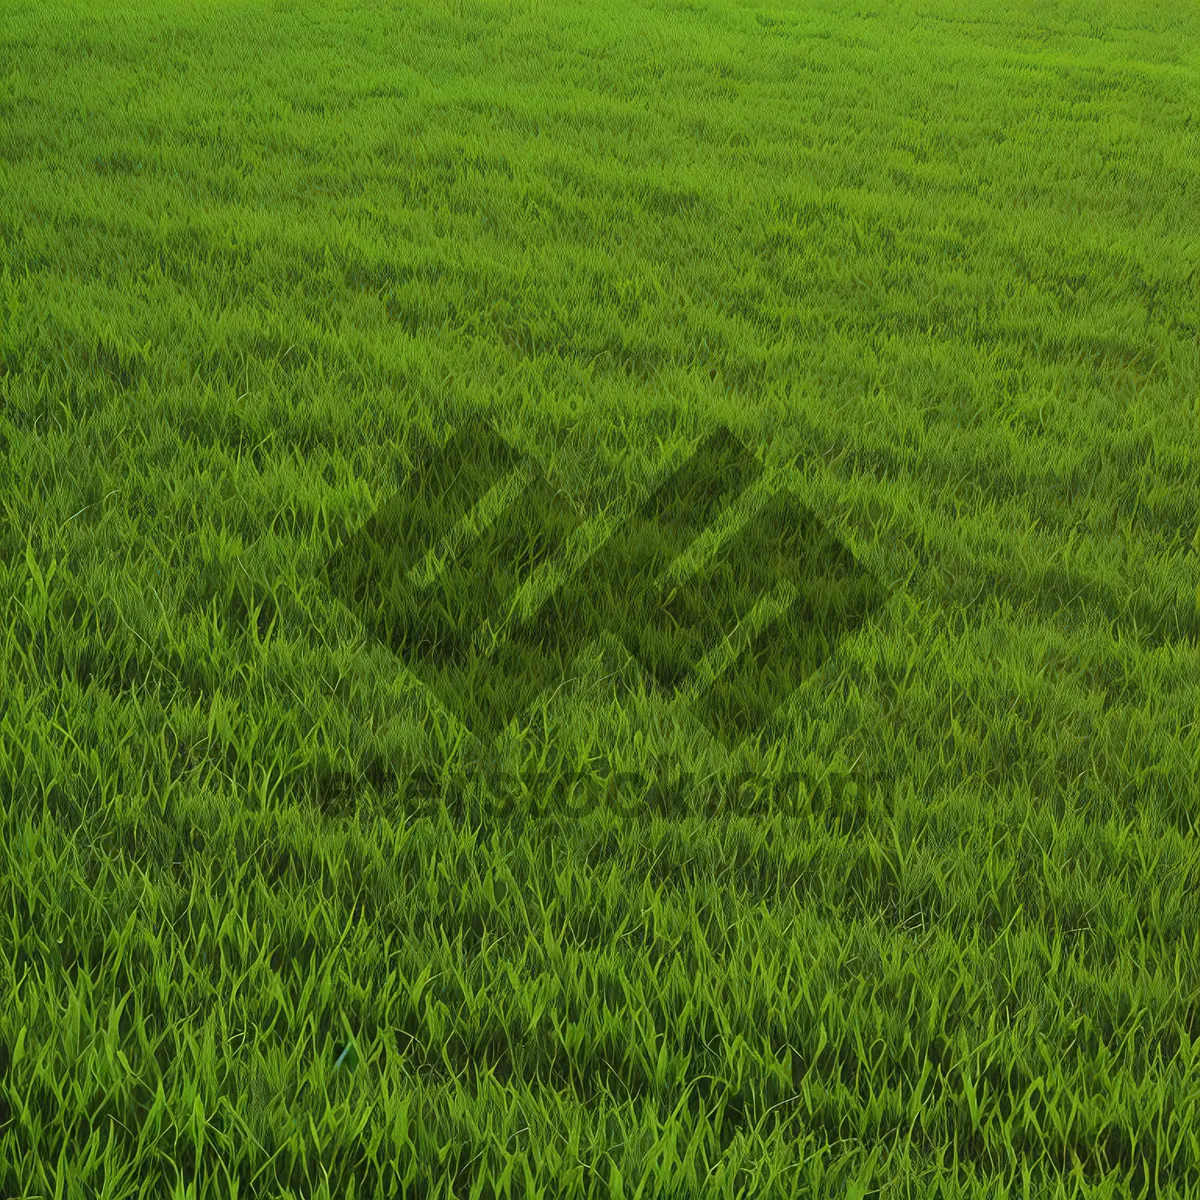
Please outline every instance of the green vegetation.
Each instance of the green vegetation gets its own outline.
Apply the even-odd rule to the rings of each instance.
[[[0,44],[0,1198],[645,1196],[1200,1197],[1200,338],[1199,15],[1185,0],[1122,5],[645,2],[40,2],[4,5]],[[639,591],[608,551],[663,481],[681,477],[715,517],[694,545],[653,520],[638,529],[675,582]],[[788,564],[844,562],[865,582],[854,620],[814,624],[843,584],[804,573],[760,604],[758,582]],[[467,428],[506,461],[502,484],[453,476],[432,503],[428,467]],[[754,457],[736,503],[695,473],[720,429]],[[548,660],[498,648],[516,627],[566,631]],[[696,681],[684,685],[702,613],[713,613]]]

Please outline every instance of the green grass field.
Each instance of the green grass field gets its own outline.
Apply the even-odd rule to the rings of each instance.
[[[0,1199],[77,1200],[246,1197],[1200,1197],[1200,12],[1188,2],[858,1],[222,0],[11,0],[0,17]],[[653,489],[687,471],[718,429],[746,448],[747,493],[695,486],[707,533],[669,561],[673,593],[656,608],[615,571],[588,574]],[[786,623],[833,548],[878,591],[876,607],[805,657],[833,625]],[[685,603],[721,615],[692,689],[664,685],[645,656],[682,664],[695,645],[654,620]],[[415,606],[378,573],[346,597],[385,518],[408,556]],[[496,644],[579,618],[543,679]],[[406,612],[450,640],[400,653],[376,628]],[[460,437],[473,438],[450,513],[428,481]],[[776,705],[767,676],[803,659],[803,680]],[[748,735],[721,736],[734,704],[763,709]],[[491,436],[520,467],[488,485]],[[792,563],[792,591],[751,592]],[[766,528],[809,557],[746,533]]]

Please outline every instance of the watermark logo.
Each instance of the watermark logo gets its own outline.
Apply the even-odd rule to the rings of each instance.
[[[681,578],[676,562],[761,476],[763,467],[729,430],[717,430],[636,508],[628,519],[529,612],[514,600],[536,570],[562,556],[567,540],[585,518],[554,489],[541,470],[480,420],[462,426],[406,486],[329,559],[325,573],[334,591],[477,736],[490,739],[543,694],[569,678],[573,660],[588,643],[605,631],[619,639],[656,687],[694,712],[727,748],[764,727],[780,704],[886,601],[885,590],[809,510],[787,491],[780,491]]]

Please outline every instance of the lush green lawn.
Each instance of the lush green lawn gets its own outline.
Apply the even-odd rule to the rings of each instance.
[[[1194,4],[676,2],[35,2],[0,13],[0,1198],[296,1197],[425,1196],[1158,1196],[1200,1195],[1200,334],[1200,18]],[[805,507],[882,596],[756,733],[723,740],[688,696],[655,683],[628,647],[647,627],[619,577],[586,574],[640,502],[723,428],[748,448],[760,478],[677,575],[697,579],[777,497]],[[488,661],[458,692],[376,634],[363,613],[404,607],[381,590],[348,602],[333,571],[386,513],[420,553],[438,455],[461,429],[492,429],[541,483],[502,485],[424,567],[426,595],[479,608],[520,575],[511,630],[594,601],[628,626],[568,640],[556,686],[525,697],[518,674]],[[715,606],[784,560],[758,543],[704,587]],[[493,737],[459,716],[492,690],[517,707]],[[798,645],[768,614],[757,619],[778,662]],[[455,554],[495,568],[469,587]],[[542,520],[570,535],[547,551],[535,534]],[[728,695],[767,704],[746,673]]]

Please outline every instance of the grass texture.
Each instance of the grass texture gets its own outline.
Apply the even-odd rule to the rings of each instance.
[[[37,0],[0,14],[0,1158],[0,1196],[62,1200],[249,1197],[1200,1197],[1200,186],[1200,19],[1193,4],[953,0],[647,0],[643,2]]]

